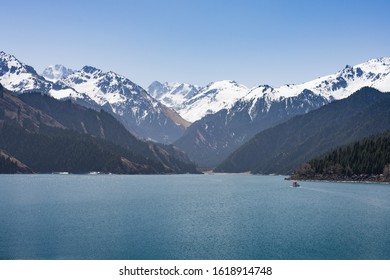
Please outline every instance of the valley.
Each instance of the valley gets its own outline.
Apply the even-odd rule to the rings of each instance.
[[[373,59],[354,66],[349,65],[337,72],[304,83],[277,87],[262,85],[250,88],[231,80],[215,81],[203,86],[177,82],[154,82],[145,89],[123,76],[112,71],[107,72],[92,66],[85,66],[79,70],[73,70],[59,64],[47,67],[40,76],[32,66],[26,65],[11,54],[0,52],[0,82],[7,97],[15,103],[11,110],[8,102],[3,103],[0,113],[8,128],[11,120],[28,133],[41,133],[47,125],[62,130],[68,130],[108,141],[142,156],[144,161],[155,160],[161,164],[163,172],[194,172],[198,170],[214,170],[218,172],[247,172],[263,174],[293,174],[302,163],[334,148],[389,129],[388,100],[386,92],[390,91],[390,58]],[[176,159],[188,166],[184,169],[175,163]],[[1,148],[8,154],[10,147],[4,144]],[[143,172],[141,167],[131,172]]]

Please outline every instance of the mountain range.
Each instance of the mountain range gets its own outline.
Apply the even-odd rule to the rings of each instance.
[[[303,115],[297,116],[281,124],[261,132],[234,152],[214,170],[218,172],[247,172],[265,174],[290,174],[302,164],[338,146],[347,144],[365,137],[385,131],[390,129],[390,93],[384,93],[372,88],[364,87],[345,99],[335,101],[318,109]]]
[[[195,166],[190,162],[184,153],[171,146],[144,141],[134,136],[114,117],[103,110],[99,112],[82,106],[71,100],[60,101],[44,94],[32,93],[25,93],[16,95],[0,86],[0,149],[5,151],[10,155],[36,172],[50,173],[57,172],[83,173],[95,171],[109,173],[145,173],[149,174],[158,173],[197,173]]]
[[[173,109],[177,112],[183,116],[183,112],[179,111],[186,107],[184,103],[191,99],[194,96],[199,93],[201,87],[194,85],[183,83],[179,83],[175,82],[169,83],[168,82],[162,83],[155,81],[147,87],[147,92],[153,97],[158,100],[163,104],[168,107]],[[186,117],[187,120],[190,121],[190,117]]]
[[[163,83],[155,81],[146,90],[125,77],[111,71],[106,72],[93,66],[85,66],[79,70],[73,70],[59,64],[47,67],[40,76],[33,68],[21,62],[12,55],[0,51],[0,82],[7,89],[20,95],[21,100],[28,101],[26,93],[39,93],[61,100],[68,100],[72,103],[100,112],[102,110],[110,114],[123,125],[125,129],[138,139],[168,144],[172,143],[187,154],[189,158],[202,168],[209,169],[216,167],[232,153],[259,133],[283,123],[298,115],[303,115],[339,100],[343,100],[363,87],[371,87],[385,92],[390,91],[390,58],[373,59],[354,66],[346,66],[338,72],[301,84],[273,87],[269,85],[261,85],[253,88],[249,88],[232,80],[214,81],[203,87],[186,83],[170,82]],[[44,111],[48,107],[38,107]]]
[[[178,112],[189,110],[193,123],[181,138],[177,140],[174,144],[186,152],[200,167],[211,168],[216,166],[231,153],[253,137],[257,133],[287,120],[296,115],[304,114],[321,107],[333,101],[346,98],[353,93],[363,87],[368,86],[384,91],[390,91],[390,58],[371,59],[364,63],[353,66],[348,65],[337,73],[325,76],[305,83],[294,85],[286,85],[276,88],[264,84],[246,91],[235,90],[243,87],[233,82],[225,82],[222,92],[232,92],[230,101],[213,110],[209,114],[204,110],[210,102],[214,106],[219,99],[215,98],[219,93],[219,89],[213,90],[211,95],[204,95],[208,87],[200,89],[198,93],[185,100],[181,104],[192,104],[183,109],[178,110]],[[165,99],[169,98],[169,94],[153,93],[157,97],[162,95]]]
[[[177,111],[183,118],[191,122],[196,121],[209,114],[212,114],[229,107],[240,98],[246,95],[248,91],[248,88],[233,81],[228,80],[213,82],[204,87],[201,87],[187,84],[171,83],[166,83],[162,84],[158,82],[153,82],[148,88],[149,94],[153,96],[161,102]]]
[[[145,90],[128,79],[113,72],[105,72],[92,66],[86,66],[76,72],[60,65],[48,68],[43,71],[44,76],[37,74],[34,68],[21,62],[12,55],[0,51],[0,83],[7,89],[17,93],[36,92],[47,94],[59,100],[70,99],[79,104],[97,110],[102,109],[114,115],[128,130],[145,139],[163,143],[171,143],[180,137],[189,123],[183,119],[173,110],[165,106],[148,94]]]

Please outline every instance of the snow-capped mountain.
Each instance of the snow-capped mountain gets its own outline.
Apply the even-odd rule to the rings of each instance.
[[[194,96],[199,93],[200,87],[194,85],[183,83],[168,82],[162,83],[155,81],[147,88],[148,93],[155,98],[168,107],[174,109],[177,113],[186,106],[183,104]]]
[[[13,56],[2,51],[0,51],[0,83],[6,88],[11,91],[20,93],[27,92],[39,92],[44,94],[48,94],[58,99],[70,98],[75,100],[80,99],[86,104],[91,102],[88,97],[59,82],[55,83],[48,81],[37,73],[34,68],[21,62]],[[93,103],[89,105],[93,108]]]
[[[295,85],[287,85],[277,88],[266,85],[262,85],[249,90],[239,99],[218,112],[204,117],[193,124],[182,138],[178,140],[175,144],[182,149],[196,162],[201,166],[211,167],[218,163],[257,133],[284,121],[298,114],[303,114],[338,99],[344,99],[359,89],[366,86],[373,87],[383,91],[390,91],[390,58],[379,58],[352,67],[348,66],[334,74],[319,78],[306,83]]]
[[[381,133],[390,129],[390,93],[381,92],[369,87],[364,87],[351,95],[347,98],[335,101],[319,109],[303,115],[295,117],[283,123],[265,131],[259,133],[229,156],[217,169],[220,172],[248,172],[266,174],[291,174],[302,164],[327,152],[336,148],[364,138],[373,135]]]
[[[213,114],[207,115],[201,119],[195,122],[189,127],[184,136],[174,143],[174,144],[187,153],[189,157],[201,167],[212,168],[225,159],[228,155],[247,141],[257,133],[284,121],[293,116],[300,114],[304,114],[314,109],[321,107],[329,102],[326,98],[315,94],[309,90],[304,90],[300,95],[286,98],[282,96],[280,100],[271,102],[263,97],[252,102],[245,101],[243,98],[236,102],[228,109],[223,109]]]
[[[170,143],[183,135],[184,130],[189,124],[174,111],[163,105],[151,96],[142,88],[123,76],[110,72],[106,73],[93,67],[87,66],[82,69],[71,74],[67,73],[64,78],[55,82],[50,81],[37,74],[33,67],[27,65],[21,62],[12,55],[0,51],[0,83],[7,89],[17,93],[30,92],[38,92],[50,95],[57,99],[71,99],[83,106],[89,107],[98,110],[103,109],[111,113],[124,124],[126,128],[144,138],[165,143]],[[65,67],[58,67],[59,71],[52,71],[53,77],[60,73],[65,74],[61,72]]]
[[[0,82],[3,86],[9,90],[17,92],[32,91],[36,90],[47,93],[51,90],[52,86],[51,83],[46,82],[32,67],[20,62],[14,56],[1,51],[0,54]]]
[[[69,75],[75,72],[71,69],[64,66],[60,64],[55,64],[57,65],[53,65],[46,67],[42,73],[42,76],[47,80],[49,81],[56,82],[67,77]]]
[[[199,93],[194,96],[185,102],[185,107],[178,111],[181,116],[186,119],[192,122],[196,121],[209,114],[212,114],[229,107],[233,105],[236,101],[243,97],[248,92],[248,88],[233,81],[229,80],[224,80],[210,83],[205,87],[200,90]]]
[[[197,121],[208,114],[212,114],[217,112],[222,109],[228,108],[241,98],[248,92],[248,88],[233,81],[229,80],[213,82],[202,88],[188,84],[170,83],[166,83],[162,84],[158,82],[152,83],[148,88],[148,92],[164,104],[174,109],[185,119],[191,122]]]
[[[177,113],[162,104],[152,97],[141,87],[137,85],[125,77],[112,72],[103,72],[102,70],[89,66],[85,66],[80,70],[73,73],[60,81],[68,86],[73,88],[78,92],[86,94],[96,103],[106,110],[111,112],[131,131],[145,138],[165,143],[170,143],[178,138],[182,135],[187,124]]]
[[[329,100],[329,101],[343,99],[347,97],[361,88],[368,86],[382,91],[386,91],[390,90],[390,58],[380,58],[378,59],[373,59],[355,66],[348,65],[343,69],[334,74],[318,78],[314,80],[305,83],[293,85],[287,85],[277,88],[273,88],[267,85],[258,87],[251,90],[244,98],[244,100],[252,100],[261,98],[265,98],[271,102],[283,98],[295,96],[299,95],[304,90],[311,90],[314,94],[322,96]]]

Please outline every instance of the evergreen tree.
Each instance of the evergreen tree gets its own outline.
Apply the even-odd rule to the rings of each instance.
[[[331,151],[320,157],[314,159],[304,164],[295,172],[295,176],[304,179],[317,178],[334,179],[350,178],[359,176],[365,178],[372,176],[378,177],[383,174],[383,180],[390,181],[390,131],[388,131],[377,135],[372,136],[343,147],[339,147]]]

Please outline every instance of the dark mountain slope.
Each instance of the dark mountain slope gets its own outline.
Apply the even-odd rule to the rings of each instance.
[[[316,109],[328,103],[326,98],[316,95],[309,90],[304,90],[299,95],[272,101],[261,98],[254,100],[241,100],[235,103],[233,107],[228,110],[224,109],[216,113],[208,115],[195,122],[188,128],[183,137],[173,143],[187,153],[189,157],[201,167],[215,167],[231,153],[253,137],[255,134],[285,121],[296,115],[304,114],[314,109]]]
[[[97,171],[117,173],[178,173],[197,172],[194,165],[182,154],[172,147],[145,142],[137,138],[130,133],[113,117],[108,113],[94,111],[68,101],[59,101],[46,95],[34,94],[25,94],[18,97],[1,88],[0,103],[0,148],[2,148],[31,167],[35,172],[45,172],[66,171],[80,173],[91,171]]]
[[[34,172],[43,173],[61,172],[80,173],[87,173],[93,171],[108,173],[129,174],[144,173],[142,174],[164,173],[165,170],[162,164],[148,160],[125,149],[120,147],[90,136],[77,133],[73,131],[65,129],[52,128],[41,126],[39,133],[31,133],[15,123],[9,122],[4,122],[0,130],[0,147],[14,156],[30,167]]]
[[[53,118],[39,110],[30,106],[22,101],[15,95],[14,95],[9,91],[2,87],[0,83],[0,121],[12,121],[16,122],[20,125],[32,131],[38,130],[39,126],[43,124],[43,125],[51,127],[66,128]]]
[[[6,152],[2,150],[0,150],[0,174],[12,174],[16,173],[23,174],[28,174],[33,173],[31,169],[17,159],[13,157]]]
[[[232,154],[214,170],[221,172],[239,172],[250,171],[254,173],[270,174],[271,173],[288,174],[292,172],[301,164],[337,146],[349,143],[364,137],[390,129],[390,94],[380,92],[371,88],[363,88],[346,99],[334,102],[307,114],[295,117],[273,128],[261,132]]]
[[[45,95],[41,95],[34,93],[27,93],[20,96],[21,100],[53,117],[66,127],[82,133],[90,134],[109,141],[162,164],[171,172],[185,173],[186,172],[196,172],[195,168],[186,155],[170,145],[166,145],[155,143],[146,142],[136,137],[132,134],[114,117],[110,114],[102,110],[99,113],[94,110],[83,107],[70,101],[60,101],[49,96]]]

